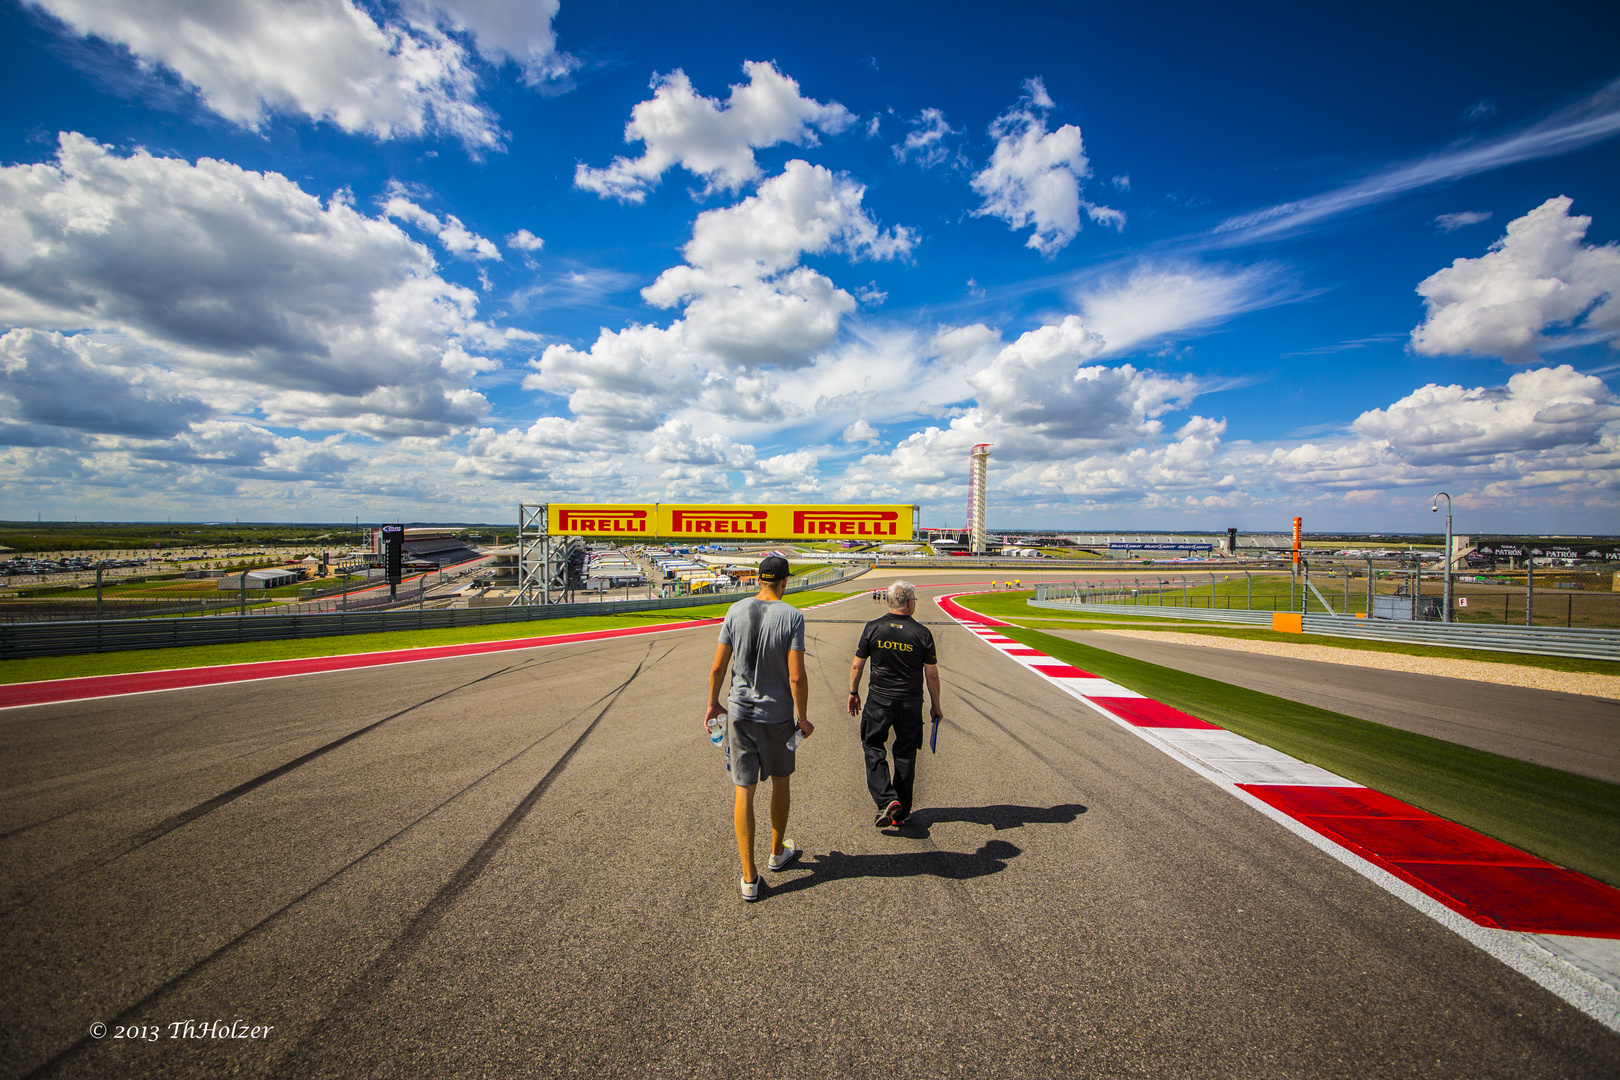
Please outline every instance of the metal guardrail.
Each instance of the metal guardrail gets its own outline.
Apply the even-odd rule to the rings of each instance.
[[[1603,660],[1620,660],[1620,629],[1570,629],[1551,627],[1521,627],[1481,624],[1398,622],[1333,615],[1303,615],[1304,634],[1418,644],[1455,648]],[[1030,600],[1025,603],[1036,608],[1091,613],[1254,625],[1270,628],[1274,612],[1125,605],[1066,601]]]
[[[754,589],[714,594],[640,600],[464,609],[413,609],[377,612],[337,612],[275,616],[218,616],[182,619],[98,620],[63,623],[0,625],[0,659],[321,637],[383,632],[436,629],[716,605],[756,594]],[[801,592],[836,583],[865,571],[861,568],[850,571],[822,570],[789,582],[787,592]]]

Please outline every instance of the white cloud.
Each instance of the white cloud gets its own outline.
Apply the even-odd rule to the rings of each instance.
[[[913,161],[925,168],[933,167],[948,161],[952,155],[944,140],[949,136],[958,133],[949,126],[942,111],[936,108],[924,108],[917,117],[908,122],[910,129],[902,142],[890,148],[900,162]]]
[[[794,159],[781,174],[761,184],[758,192],[733,206],[704,212],[696,220],[691,241],[684,248],[687,264],[666,271],[641,293],[648,302],[661,307],[686,306],[680,328],[687,346],[729,362],[797,366],[835,339],[842,316],[855,307],[855,299],[824,275],[797,265],[803,253],[841,252],[852,258],[892,259],[910,253],[916,238],[904,226],[884,231],[863,211],[864,187],[821,167]]]
[[[522,68],[525,83],[533,87],[560,78],[578,66],[576,59],[558,50],[552,23],[560,7],[560,0],[412,0],[410,8],[420,21],[440,23],[470,36],[480,54],[495,64],[510,60]]]
[[[1105,341],[1086,327],[1078,316],[1070,315],[1063,320],[1028,332],[1001,350],[989,366],[969,377],[985,427],[999,429],[1001,442],[1015,444],[1021,453],[1063,453],[1074,444],[1110,445],[1158,434],[1160,415],[1189,402],[1200,392],[1199,382],[1189,377],[1172,378],[1138,370],[1128,364],[1115,367],[1084,364],[1104,351]]]
[[[580,162],[575,172],[575,185],[605,197],[640,203],[668,169],[679,165],[705,181],[704,193],[738,190],[761,175],[753,150],[782,143],[816,145],[817,131],[832,134],[846,129],[855,117],[836,101],[825,104],[800,96],[798,82],[780,73],[773,63],[748,62],[743,65],[750,82],[733,86],[725,105],[696,93],[686,75],[679,69],[653,80],[654,98],[636,104],[625,130],[625,142],[642,142],[645,149],[639,158],[616,157],[609,166],[596,170]]]
[[[386,201],[383,212],[388,216],[409,222],[435,235],[445,249],[455,255],[477,260],[503,260],[499,250],[493,242],[468,230],[455,215],[447,215],[443,221],[396,190]]]
[[[890,454],[869,454],[845,472],[837,490],[845,498],[906,498],[951,508],[961,505],[968,448],[979,442],[992,443],[992,493],[1004,520],[1026,514],[1045,521],[1087,510],[1128,510],[1174,521],[1208,523],[1207,512],[1235,509],[1318,509],[1343,521],[1348,498],[1356,503],[1355,520],[1378,510],[1400,514],[1408,490],[1447,486],[1465,507],[1521,514],[1529,496],[1540,514],[1558,510],[1611,515],[1620,491],[1620,406],[1601,380],[1564,367],[1518,372],[1501,388],[1426,385],[1390,405],[1360,414],[1338,438],[1292,443],[1225,445],[1226,421],[1193,414],[1169,434],[1162,420],[1191,401],[1197,386],[1129,368],[1080,367],[1076,380],[1090,384],[1059,408],[1066,413],[1080,400],[1092,423],[1084,439],[1049,422],[1052,414],[1034,409],[1036,395],[1051,395],[1060,369],[1055,363],[1034,378],[1013,379],[1013,406],[986,396],[947,427],[930,427],[901,440]],[[1072,324],[1022,343],[1022,367],[1051,355],[1086,351]],[[1047,437],[1030,438],[1031,425]]]
[[[1413,461],[1464,462],[1506,453],[1592,443],[1602,425],[1620,418],[1620,410],[1601,379],[1578,373],[1568,365],[1517,372],[1500,388],[1426,385],[1387,407],[1363,413],[1351,426],[1358,435],[1396,445]]]
[[[1410,191],[1526,161],[1563,154],[1620,134],[1620,80],[1615,80],[1585,101],[1514,133],[1431,156],[1414,163],[1388,168],[1331,192],[1226,219],[1214,231],[1213,240],[1226,246],[1260,242],[1292,235],[1343,214],[1383,202]]]
[[[296,115],[385,139],[439,132],[454,136],[475,152],[499,149],[504,139],[494,114],[477,99],[476,73],[458,32],[489,58],[515,58],[532,78],[567,69],[568,59],[556,53],[550,23],[557,0],[528,4],[495,3],[491,0],[443,0],[407,3],[407,18],[380,21],[352,0],[29,0],[79,33],[124,46],[146,67],[164,66],[196,89],[205,105],[225,119],[257,131],[272,113]]]
[[[29,329],[13,329],[0,338],[0,442],[35,444],[71,443],[81,435],[111,435],[147,439],[172,437],[210,414],[218,405],[200,399],[191,383],[151,363],[145,351],[123,342],[108,342]]]
[[[1463,211],[1438,215],[1434,220],[1435,224],[1444,232],[1449,233],[1461,228],[1488,220],[1493,216],[1491,212]]]
[[[453,254],[460,255],[479,260],[501,260],[502,256],[493,242],[466,229],[458,218],[453,215],[447,215],[444,227],[438,234],[438,238],[443,246]]]
[[[839,252],[855,258],[891,259],[909,254],[917,239],[905,226],[882,231],[861,206],[865,187],[822,167],[795,160],[788,162],[781,174],[761,184],[758,192],[733,206],[703,212],[696,220],[691,241],[682,249],[690,265],[732,280],[775,273],[795,265],[803,253]]]
[[[1613,244],[1592,246],[1582,243],[1592,219],[1568,214],[1572,199],[1557,196],[1512,222],[1486,255],[1476,259],[1460,258],[1417,285],[1428,311],[1424,322],[1412,331],[1413,350],[1425,355],[1468,353],[1499,356],[1515,364],[1534,361],[1541,350],[1616,338],[1620,333],[1620,248]]]
[[[188,393],[224,409],[257,409],[270,424],[355,431],[390,436],[443,433],[474,423],[489,408],[482,395],[465,384],[466,373],[495,363],[473,353],[507,347],[509,336],[476,319],[476,295],[439,277],[429,252],[388,221],[364,217],[340,199],[324,205],[278,174],[249,172],[227,162],[157,158],[140,150],[124,158],[77,134],[64,134],[56,163],[0,168],[0,319],[6,326],[91,334],[148,349],[147,362],[187,381]],[[73,343],[80,357],[109,355]]]
[[[841,440],[848,444],[865,443],[871,445],[879,441],[879,431],[864,419],[859,419],[846,427],[841,434]]]
[[[601,332],[588,348],[553,343],[531,362],[523,387],[562,399],[569,415],[541,419],[527,431],[479,436],[480,453],[496,454],[496,466],[469,462],[466,468],[484,474],[491,468],[522,468],[542,446],[589,455],[616,452],[670,467],[657,474],[666,491],[694,492],[721,482],[714,470],[743,470],[754,485],[793,484],[796,491],[820,484],[809,467],[790,453],[772,464],[754,450],[761,438],[783,442],[785,424],[820,425],[829,438],[861,408],[857,400],[828,403],[827,390],[859,395],[890,390],[904,399],[929,385],[904,347],[880,364],[835,346],[843,316],[854,309],[856,300],[823,274],[798,264],[805,253],[840,254],[852,259],[892,259],[908,254],[915,241],[908,229],[883,229],[865,212],[860,184],[797,159],[734,206],[706,211],[695,221],[684,264],[667,271],[641,293],[650,304],[681,310],[667,327],[640,324]],[[956,398],[966,391],[958,371]]]
[[[1046,130],[1045,114],[1053,105],[1040,79],[1028,80],[1024,99],[992,124],[989,132],[999,141],[986,168],[972,178],[972,187],[985,201],[975,214],[1001,217],[1015,230],[1032,226],[1034,230],[1026,245],[1051,258],[1081,231],[1080,212],[1083,208],[1094,222],[1122,229],[1126,217],[1119,211],[1090,203],[1081,196],[1082,182],[1092,174],[1079,127],[1067,124],[1052,132]]]
[[[519,231],[506,237],[506,241],[509,246],[525,252],[533,252],[541,250],[544,245],[544,240],[525,229],[520,229]]]
[[[1340,440],[1243,453],[1239,465],[1255,474],[1270,470],[1282,485],[1334,489],[1386,489],[1443,483],[1505,494],[1509,489],[1562,488],[1587,494],[1620,488],[1620,408],[1602,381],[1565,366],[1518,371],[1503,388],[1426,385],[1385,408],[1366,411],[1351,424],[1351,436]]]
[[[812,496],[820,493],[822,486],[817,474],[818,458],[813,452],[801,450],[782,454],[759,460],[745,475],[745,482],[749,487],[769,489],[781,495]]]
[[[646,461],[705,466],[717,466],[733,470],[750,469],[756,464],[756,452],[752,445],[735,443],[729,436],[718,432],[705,435],[695,433],[691,424],[681,421],[673,421],[662,426],[654,433],[652,446],[644,456]]]
[[[1125,277],[1094,282],[1080,292],[1078,299],[1086,324],[1102,336],[1107,346],[1101,355],[1118,355],[1138,345],[1179,332],[1211,326],[1241,313],[1281,303],[1297,295],[1286,278],[1275,266],[1261,265],[1241,268],[1177,263],[1141,263]]]

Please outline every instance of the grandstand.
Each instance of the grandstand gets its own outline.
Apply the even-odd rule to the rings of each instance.
[[[460,538],[443,534],[423,536],[412,536],[408,531],[403,544],[403,559],[406,564],[417,567],[427,566],[438,568],[467,562],[479,557],[479,553],[471,548]]]

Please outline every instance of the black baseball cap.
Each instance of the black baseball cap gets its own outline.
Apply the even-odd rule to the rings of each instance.
[[[786,580],[789,575],[789,565],[786,559],[778,555],[771,555],[764,558],[759,565],[759,578],[766,582],[777,582]]]

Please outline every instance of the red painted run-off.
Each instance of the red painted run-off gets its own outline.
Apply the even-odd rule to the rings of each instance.
[[[1239,787],[1483,926],[1515,931],[1620,939],[1620,890],[1530,855],[1467,828],[1370,789],[1243,784]]]
[[[702,619],[637,627],[580,633],[379,652],[56,680],[0,686],[0,708],[22,706],[325,672],[474,655],[651,633],[718,624],[719,619]]]
[[[1620,890],[1527,853],[1369,788],[1239,784],[1240,788],[1480,925],[1510,931],[1620,939]],[[1219,729],[1216,725],[1148,698],[1086,697],[1135,727]],[[938,600],[940,607],[983,635],[985,625],[1010,625],[970,611],[948,598]],[[1030,665],[1034,671],[1054,679],[1094,677],[1079,669],[1054,662]],[[1001,650],[1017,656],[1044,655],[1036,650],[1021,647]]]
[[[954,618],[965,623],[987,626],[1007,626],[1011,624],[969,610],[957,603],[950,597],[940,597],[936,601],[939,607]]]

